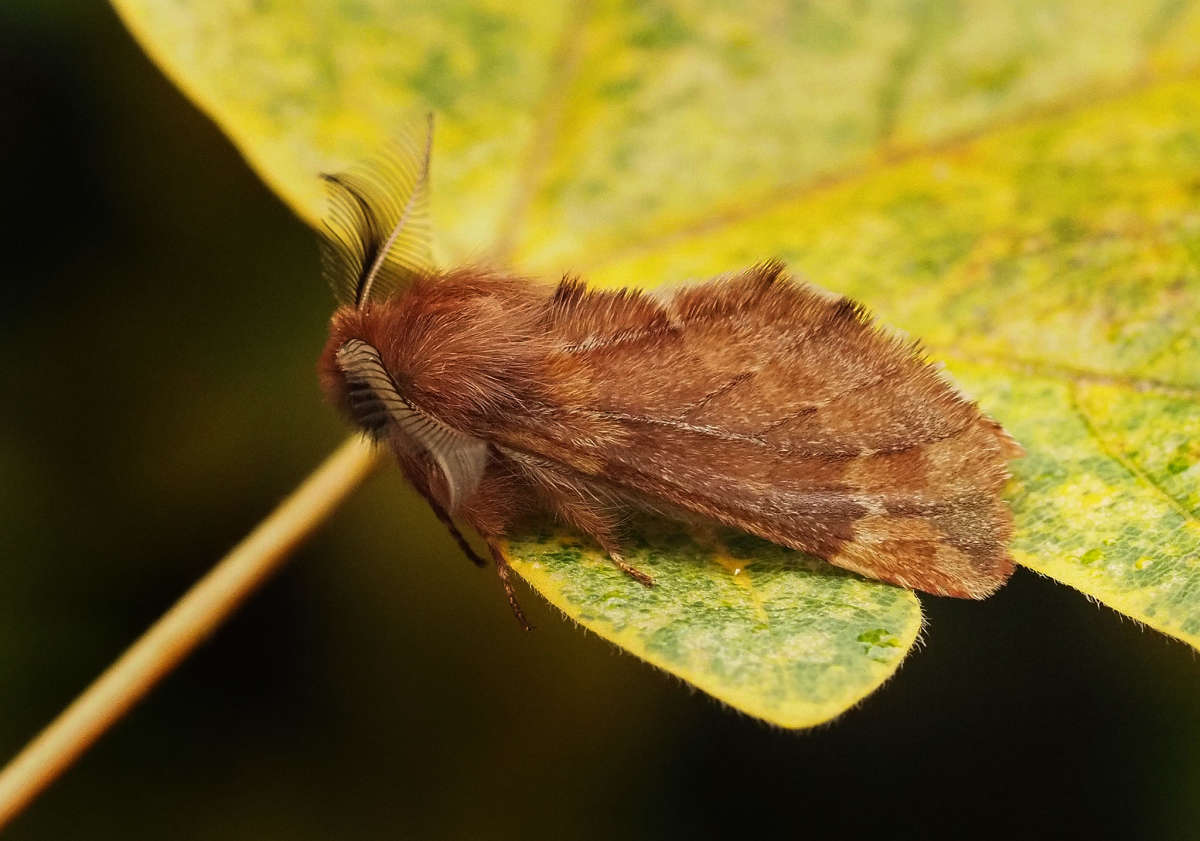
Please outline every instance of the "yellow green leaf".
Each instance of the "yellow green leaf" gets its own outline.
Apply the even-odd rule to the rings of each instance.
[[[445,262],[490,252],[531,273],[579,272],[605,285],[652,285],[710,275],[778,255],[820,285],[861,299],[888,323],[925,339],[933,356],[1028,448],[1009,494],[1017,516],[1017,559],[1167,633],[1200,646],[1200,291],[1200,8],[1194,3],[1011,2],[804,3],[599,2],[544,4],[367,0],[115,0],[119,13],[166,72],[213,117],[259,172],[304,219],[317,221],[324,203],[315,173],[363,158],[417,109],[438,112],[432,194],[439,255]],[[762,544],[745,549],[748,570],[735,577],[717,548],[651,529],[640,550],[662,590],[638,593],[588,550],[550,534],[513,542],[519,572],[551,601],[594,631],[738,707],[787,727],[830,718],[877,685],[896,667],[920,626],[912,594],[842,575]]]
[[[627,548],[627,561],[656,579],[655,588],[640,587],[580,538],[554,531],[511,540],[515,569],[556,607],[597,634],[695,685],[737,709],[788,728],[806,728],[834,717],[872,691],[895,670],[921,631],[920,609],[912,592],[864,580],[822,562],[742,534],[729,532],[706,540],[667,522],[639,523]]]

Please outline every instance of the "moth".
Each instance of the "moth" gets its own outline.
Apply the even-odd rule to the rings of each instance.
[[[624,514],[639,509],[736,528],[871,578],[939,595],[981,599],[1002,586],[1014,568],[1006,549],[1012,517],[999,493],[1021,448],[1000,425],[954,389],[923,356],[918,345],[876,325],[860,304],[798,281],[776,260],[666,293],[593,289],[570,275],[552,286],[502,271],[472,266],[438,270],[431,259],[428,205],[432,117],[422,132],[411,130],[371,164],[325,177],[332,202],[322,246],[325,273],[339,300],[318,368],[324,391],[351,422],[393,453],[400,467],[473,562],[485,565],[454,523],[468,523],[487,545],[512,611],[522,626],[529,628],[515,595],[502,541],[518,520],[533,513],[552,515],[586,535],[634,582],[651,587],[654,581],[622,555],[621,525]]]

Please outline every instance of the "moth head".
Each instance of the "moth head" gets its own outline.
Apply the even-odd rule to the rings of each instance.
[[[423,460],[435,467],[437,478],[430,490],[447,510],[452,511],[478,486],[487,463],[488,446],[483,440],[448,426],[434,416],[413,406],[406,398],[385,365],[377,348],[364,339],[340,337],[335,326],[327,352],[328,367],[323,373],[327,387],[353,422],[376,440],[386,440],[411,457]]]
[[[380,439],[386,434],[394,414],[408,406],[394,380],[388,372],[376,347],[363,339],[348,337],[334,328],[320,362],[320,378],[328,398],[351,422],[373,438]]]
[[[413,283],[415,279],[433,273],[428,205],[429,170],[433,130],[432,113],[408,125],[375,157],[348,171],[321,176],[328,189],[329,206],[321,242],[323,271],[341,305],[332,318],[330,336],[319,366],[321,382],[331,402],[365,432],[379,439],[389,427],[389,412],[403,402],[375,347],[367,340],[373,333],[369,327],[380,304],[394,297]]]

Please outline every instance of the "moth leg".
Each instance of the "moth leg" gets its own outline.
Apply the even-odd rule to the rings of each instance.
[[[627,562],[620,550],[620,545],[615,537],[613,524],[605,515],[581,500],[577,501],[564,495],[559,495],[554,498],[554,506],[560,517],[592,538],[604,551],[615,566],[639,583],[648,588],[653,587],[655,583],[652,577]]]
[[[422,493],[424,497],[440,521],[444,524],[463,552],[470,561],[478,567],[486,567],[486,561],[476,553],[459,530],[446,510],[430,494]]]
[[[611,561],[622,571],[644,586],[648,588],[655,586],[655,581],[651,576],[626,562],[623,557],[619,552],[608,550],[608,555]]]
[[[499,579],[504,589],[508,602],[516,620],[526,632],[534,629],[529,623],[518,601],[510,578],[511,568],[498,542],[489,538],[487,542],[493,558]]]
[[[515,480],[510,471],[495,468],[485,475],[475,493],[468,497],[456,513],[468,524],[480,534],[487,544],[495,564],[496,571],[514,616],[524,630],[533,630],[517,600],[511,579],[511,569],[500,543],[508,532],[514,511],[529,508],[532,502],[528,487]]]

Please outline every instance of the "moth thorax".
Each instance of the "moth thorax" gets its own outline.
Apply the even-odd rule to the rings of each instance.
[[[379,437],[391,422],[396,412],[412,411],[410,406],[400,394],[394,381],[384,365],[377,349],[367,342],[357,339],[349,339],[336,351],[336,362],[345,380],[346,403],[353,421],[373,436]]]

